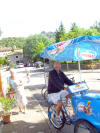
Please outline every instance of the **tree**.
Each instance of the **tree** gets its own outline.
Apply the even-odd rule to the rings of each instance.
[[[66,40],[66,32],[62,23],[61,23],[59,27],[56,31],[55,34],[55,38],[56,42],[58,42]]]
[[[55,32],[50,32],[52,31],[48,32],[43,31],[40,33],[48,37],[49,38],[50,38],[54,39],[55,37]]]
[[[3,47],[11,47],[13,49],[15,45],[17,49],[18,48],[23,48],[25,41],[25,39],[21,37],[7,37],[9,38],[4,38],[0,40],[0,45]]]
[[[38,43],[35,49],[34,50],[35,53],[39,55],[42,51],[43,53],[43,51],[45,47],[44,43],[40,43],[42,42]]]
[[[28,57],[29,59],[34,61],[38,60],[38,58],[40,55],[39,56],[40,52],[41,51],[42,53],[42,50],[40,50],[40,48],[43,49],[45,45],[46,46],[49,45],[51,42],[49,38],[44,35],[40,34],[38,35],[28,36],[30,37],[26,38],[24,48],[23,52],[24,50],[24,56]],[[37,51],[38,50],[40,51]]]
[[[77,31],[79,28],[75,22],[73,24],[72,22],[71,31]]]
[[[0,37],[2,33],[2,32],[0,28]]]
[[[100,22],[98,22],[96,21],[93,26],[90,27],[90,29],[96,29],[99,33],[100,31]]]
[[[85,31],[85,35],[94,36],[100,36],[100,31],[99,33],[97,29],[88,29],[86,30]]]
[[[8,61],[7,57],[0,57],[0,64],[5,65],[9,64],[8,63]]]
[[[67,35],[67,40],[75,38],[81,36],[89,35],[90,36],[99,36],[100,34],[97,30],[98,29],[93,29],[89,28],[91,29],[86,29],[78,27],[76,24],[77,23],[73,23],[70,30],[67,34],[66,37]]]
[[[34,51],[34,55],[35,59],[40,59],[40,53],[42,53],[45,47],[44,43],[40,43],[42,42],[38,43],[36,47],[33,51]]]

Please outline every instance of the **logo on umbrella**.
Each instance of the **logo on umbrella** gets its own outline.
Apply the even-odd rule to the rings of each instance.
[[[79,49],[79,57],[78,57],[78,53],[77,48],[75,52],[77,58],[78,58],[81,60],[89,60],[90,58],[90,60],[95,58],[97,54],[96,53],[95,51],[83,49]]]

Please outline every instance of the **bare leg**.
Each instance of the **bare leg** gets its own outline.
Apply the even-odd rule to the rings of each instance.
[[[26,106],[24,104],[23,110],[24,108],[24,112],[26,112]]]
[[[21,108],[22,107],[18,106],[19,108],[19,112],[22,112]]]
[[[56,113],[59,117],[60,113],[60,112],[62,108],[62,103],[63,102],[59,101],[58,100],[56,109]]]

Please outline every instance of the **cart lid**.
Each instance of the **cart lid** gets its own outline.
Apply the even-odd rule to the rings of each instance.
[[[76,83],[73,85],[68,86],[68,88],[69,92],[73,94],[86,91],[89,89],[85,81],[81,81],[83,82]]]
[[[100,100],[100,93],[95,93],[92,92],[88,93],[84,95],[82,95],[82,98],[87,99],[93,99],[98,100],[96,99]]]

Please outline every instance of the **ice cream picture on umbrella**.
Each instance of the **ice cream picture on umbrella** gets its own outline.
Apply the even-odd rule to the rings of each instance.
[[[89,100],[86,106],[84,106],[84,111],[86,114],[90,114],[92,109],[91,108],[90,104],[91,102]]]

